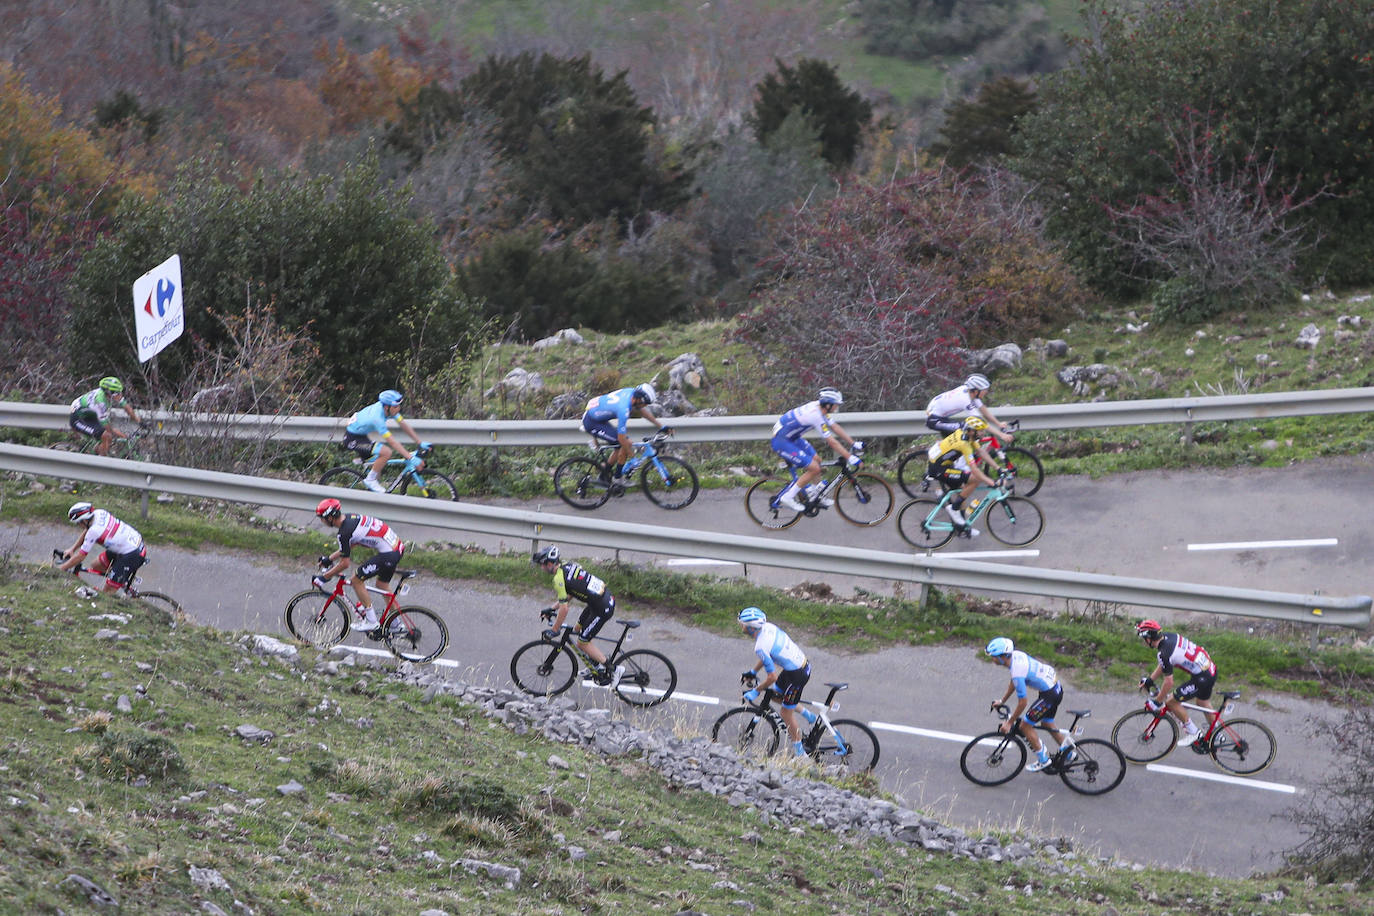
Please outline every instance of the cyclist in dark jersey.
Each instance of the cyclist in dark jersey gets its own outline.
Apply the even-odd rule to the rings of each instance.
[[[1163,632],[1160,624],[1153,620],[1143,620],[1136,627],[1137,635],[1156,652],[1157,664],[1151,674],[1141,679],[1141,687],[1153,688],[1156,678],[1162,678],[1156,695],[1164,699],[1165,705],[1184,725],[1191,748],[1198,753],[1207,753],[1206,746],[1199,743],[1202,737],[1197,725],[1191,721],[1183,702],[1191,700],[1204,707],[1211,708],[1210,700],[1218,671],[1207,650],[1175,632]],[[1187,682],[1174,689],[1174,668],[1179,668],[1191,674]]]
[[[354,565],[351,554],[354,545],[377,551],[371,558],[359,564],[351,582],[358,598],[357,609],[364,614],[364,622],[353,624],[353,629],[365,632],[377,631],[379,619],[372,606],[365,580],[375,576],[381,587],[388,588],[405,548],[397,533],[379,518],[352,513],[344,514],[339,500],[330,498],[320,501],[315,514],[327,525],[337,529],[339,548],[327,558],[332,565],[312,580],[312,584],[323,590],[328,579],[345,572]]]
[[[544,631],[545,638],[552,640],[556,638],[568,614],[572,598],[584,602],[585,606],[574,629],[577,647],[598,665],[598,681],[614,688],[624,672],[623,666],[617,666],[613,672],[606,672],[606,655],[591,641],[614,614],[615,600],[602,580],[574,562],[561,562],[560,550],[551,544],[533,554],[532,563],[551,576],[556,598],[554,606],[556,617],[551,627]]]

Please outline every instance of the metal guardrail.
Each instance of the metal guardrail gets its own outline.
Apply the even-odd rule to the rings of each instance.
[[[1370,624],[1370,596],[1332,597],[1160,581],[1058,570],[1026,569],[993,563],[860,549],[601,520],[349,490],[348,505],[384,516],[388,521],[539,541],[582,544],[619,551],[632,543],[635,551],[675,556],[698,557],[794,569],[814,569],[820,560],[829,572],[947,588],[973,589],[1068,598],[1361,628]],[[56,477],[311,512],[322,497],[340,494],[337,488],[76,454],[0,443],[0,468],[38,476]]]
[[[1263,394],[1024,406],[993,406],[998,413],[1019,418],[1023,430],[1083,428],[1174,423],[1178,424],[1302,415],[1374,412],[1374,387]],[[244,439],[267,435],[281,440],[323,442],[341,439],[345,419],[330,417],[304,417],[245,414],[187,414],[149,410],[142,415],[185,435],[226,435]],[[411,423],[426,440],[449,446],[552,446],[584,444],[589,438],[574,420],[530,421],[455,421],[414,419]],[[680,442],[767,440],[776,415],[743,416],[674,418],[670,421]],[[858,412],[842,415],[844,429],[859,437],[889,436],[896,437],[926,436],[924,411]],[[68,428],[69,406],[0,402],[0,426],[56,430]],[[645,421],[634,421],[634,429],[652,429]]]

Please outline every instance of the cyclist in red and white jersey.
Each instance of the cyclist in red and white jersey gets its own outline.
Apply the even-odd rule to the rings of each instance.
[[[358,598],[357,609],[364,615],[364,622],[354,624],[353,629],[366,632],[377,630],[379,620],[372,606],[365,580],[375,576],[380,586],[387,589],[405,548],[397,533],[380,519],[354,513],[344,514],[340,501],[329,497],[318,504],[316,514],[328,526],[337,528],[339,548],[327,558],[333,565],[312,579],[312,584],[322,589],[330,578],[344,573],[354,565],[351,554],[354,545],[376,551],[372,557],[359,565],[350,581]]]
[[[1183,702],[1190,701],[1211,709],[1210,699],[1217,675],[1216,666],[1205,649],[1176,632],[1163,632],[1160,623],[1147,619],[1136,625],[1136,632],[1146,644],[1156,651],[1158,663],[1151,674],[1141,679],[1141,687],[1153,687],[1157,678],[1161,678],[1156,696],[1165,698],[1165,706],[1183,723],[1192,747],[1197,753],[1206,753],[1207,749],[1197,744],[1201,736],[1197,725],[1191,721]],[[1190,676],[1187,682],[1174,689],[1174,671],[1176,667],[1188,672]]]
[[[106,575],[105,592],[112,592],[128,585],[136,572],[146,561],[146,547],[140,533],[130,525],[119,520],[106,510],[94,508],[90,502],[76,502],[68,511],[69,521],[84,528],[71,548],[63,551],[64,561],[58,568],[77,575],[82,562],[97,546],[103,549],[100,555],[88,568],[91,572]]]

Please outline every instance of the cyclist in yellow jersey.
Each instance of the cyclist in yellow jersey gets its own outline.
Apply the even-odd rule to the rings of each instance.
[[[534,553],[530,561],[551,577],[555,593],[555,605],[556,619],[543,634],[546,639],[555,640],[568,614],[572,598],[586,603],[575,628],[575,638],[578,648],[597,665],[597,681],[614,689],[624,672],[623,666],[617,666],[613,672],[605,671],[606,659],[604,654],[592,641],[605,623],[611,619],[615,610],[615,600],[602,580],[574,562],[562,562],[558,546],[550,545]]]
[[[959,487],[960,491],[946,506],[946,512],[959,526],[966,526],[967,522],[961,510],[965,501],[979,485],[994,486],[996,482],[983,471],[981,465],[985,462],[1000,472],[1000,468],[993,459],[986,448],[977,444],[978,436],[988,425],[981,417],[967,417],[958,430],[949,434],[928,450],[927,476],[939,481],[948,489]],[[967,528],[969,536],[978,536],[978,529]]]

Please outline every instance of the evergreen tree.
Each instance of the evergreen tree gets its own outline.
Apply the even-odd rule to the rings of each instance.
[[[801,110],[819,135],[822,157],[835,168],[844,168],[852,163],[857,153],[862,132],[872,117],[872,106],[856,91],[846,88],[832,65],[817,59],[802,59],[794,69],[778,59],[776,72],[768,74],[757,87],[758,96],[749,122],[760,144],[766,145],[769,136],[781,126],[793,110]]]

